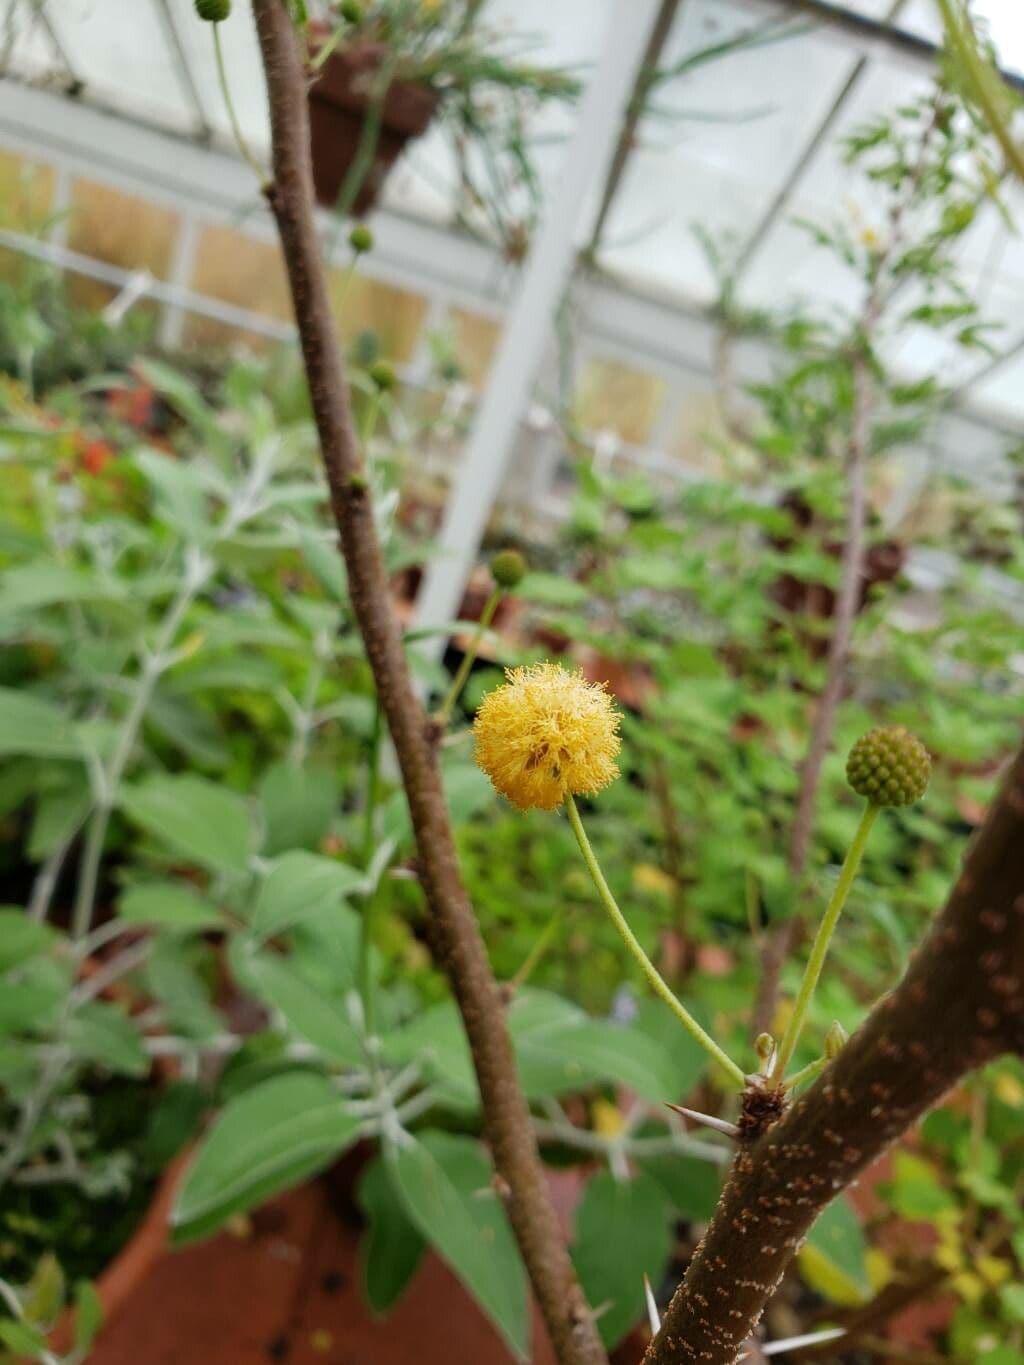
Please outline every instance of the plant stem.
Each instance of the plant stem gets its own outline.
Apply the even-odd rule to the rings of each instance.
[[[680,1002],[647,956],[625,919],[605,879],[581,820],[575,801],[571,793],[567,793],[564,802],[567,815],[589,872],[604,906],[628,950],[640,967],[653,989],[669,1007],[690,1034],[728,1074],[741,1089],[745,1086],[745,1076],[741,1069],[707,1033]]]
[[[156,684],[167,664],[166,655],[189,607],[212,570],[212,564],[202,556],[190,557],[186,550],[186,571],[184,580],[162,621],[152,653],[145,658],[136,683],[131,705],[122,725],[114,751],[103,774],[103,786],[88,824],[72,917],[72,935],[78,942],[88,934],[91,924],[105,839],[120,783],[131,756]]]
[[[860,865],[869,835],[880,808],[870,801],[865,807],[856,833],[847,853],[837,882],[818,928],[795,1004],[775,1059],[770,1078],[777,1084],[781,1082],[801,1034],[811,1000],[825,960],[833,933]]]
[[[515,991],[524,986],[545,954],[562,922],[565,911],[560,907],[545,926],[522,963],[508,983],[510,990]]]
[[[340,323],[342,314],[355,277],[358,257],[354,255],[342,279],[334,304]]]
[[[830,1059],[824,1056],[817,1058],[785,1081],[786,1088],[791,1090],[807,1081],[814,1079],[825,1069]]]
[[[265,179],[265,172],[251,151],[242,133],[240,125],[230,91],[220,36],[220,24],[215,22],[212,26],[218,81],[235,141],[241,154],[262,184]]]
[[[437,713],[437,718],[443,727],[447,727],[451,712],[463,689],[476,660],[483,637],[490,626],[502,597],[502,588],[495,586],[487,600],[476,628],[471,638],[446,696]]]
[[[366,895],[362,911],[357,976],[359,992],[363,1007],[364,1027],[367,1037],[372,1036],[375,1026],[375,1007],[371,963],[373,919],[379,884],[379,880]],[[380,760],[383,734],[382,711],[378,700],[375,710],[368,767],[366,803],[362,845],[362,867],[369,870],[374,853],[376,814],[379,795]]]
[[[944,24],[950,48],[959,62],[962,73],[967,77],[973,95],[985,116],[989,129],[998,141],[1007,161],[1020,181],[1024,184],[1024,150],[1015,141],[1011,127],[1011,119],[1002,107],[1004,92],[1001,75],[990,67],[979,51],[977,40],[969,14],[964,10],[959,9],[953,0],[937,0]]]
[[[392,600],[363,459],[357,440],[314,212],[306,86],[289,14],[282,0],[252,0],[270,104],[274,179],[265,192],[279,230],[331,502],[348,571],[352,605],[400,769],[416,843],[419,875],[436,931],[436,941],[462,1017],[479,1084],[485,1130],[509,1216],[559,1365],[606,1365],[607,1356],[571,1260],[547,1186],[517,1069],[500,993],[461,876],[434,743],[427,718],[413,688],[404,642]]]

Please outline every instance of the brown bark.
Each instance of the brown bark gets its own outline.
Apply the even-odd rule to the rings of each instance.
[[[1020,750],[973,844],[947,903],[898,986],[877,1004],[866,1022],[810,1090],[758,1140],[738,1153],[714,1218],[645,1358],[645,1365],[732,1365],[742,1344],[757,1325],[766,1302],[820,1211],[966,1073],[1005,1052],[1024,1053],[1024,749]]]
[[[502,1010],[501,998],[460,876],[429,721],[413,690],[400,631],[392,606],[361,454],[354,432],[314,216],[305,81],[291,24],[282,0],[252,0],[269,94],[273,149],[273,181],[265,190],[279,229],[334,517],[347,569],[351,601],[398,758],[418,851],[420,876],[436,926],[451,983],[465,1026],[480,1087],[486,1132],[514,1230],[556,1353],[563,1365],[599,1365],[606,1360],[589,1308],[577,1282],[547,1189]]]

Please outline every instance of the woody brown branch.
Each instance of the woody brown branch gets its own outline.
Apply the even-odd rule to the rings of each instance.
[[[1007,1052],[1024,1053],[1024,748],[1015,759],[984,824],[968,850],[962,871],[947,903],[898,986],[876,1005],[870,1016],[812,1088],[757,1141],[737,1155],[713,1219],[645,1357],[645,1365],[732,1365],[812,1224],[832,1199],[968,1072]]]
[[[465,1025],[480,1089],[486,1134],[516,1237],[558,1358],[562,1365],[602,1365],[606,1358],[589,1309],[577,1281],[548,1193],[504,1018],[501,1000],[460,874],[429,721],[414,692],[391,599],[360,449],[357,444],[314,216],[305,80],[291,23],[282,0],[252,0],[270,102],[274,178],[265,191],[278,225],[334,518],[347,568],[350,598],[397,755],[417,845],[420,876],[435,924],[451,986]]]

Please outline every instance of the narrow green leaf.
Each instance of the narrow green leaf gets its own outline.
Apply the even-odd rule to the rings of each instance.
[[[74,1335],[75,1349],[80,1352],[87,1351],[94,1341],[103,1321],[103,1304],[95,1287],[90,1281],[82,1280],[75,1285],[75,1318]]]
[[[427,1132],[392,1151],[389,1160],[396,1188],[409,1218],[455,1272],[501,1332],[513,1352],[523,1361],[527,1358],[529,1331],[525,1276],[501,1202],[492,1187],[490,1164],[481,1145],[474,1140],[439,1132]]]
[[[255,995],[278,1011],[294,1033],[319,1049],[327,1058],[351,1065],[359,1063],[363,1058],[358,1036],[341,1006],[316,989],[292,968],[287,959],[270,950],[255,952],[245,946],[232,944],[232,962],[240,981]]]
[[[395,1304],[417,1270],[425,1249],[425,1242],[406,1213],[385,1160],[379,1157],[367,1167],[360,1181],[358,1193],[359,1203],[366,1215],[369,1227],[361,1245],[365,1290],[368,1303],[375,1313],[383,1315]]]

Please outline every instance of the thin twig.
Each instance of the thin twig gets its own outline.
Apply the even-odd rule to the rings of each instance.
[[[273,180],[266,193],[279,229],[331,501],[347,570],[352,605],[397,755],[417,845],[419,874],[432,914],[438,946],[463,1018],[480,1088],[486,1131],[498,1176],[508,1192],[508,1213],[555,1350],[562,1365],[601,1365],[607,1358],[575,1273],[548,1192],[505,1021],[500,994],[458,868],[450,821],[428,719],[414,692],[375,525],[364,462],[357,443],[314,214],[305,79],[289,17],[282,0],[252,0],[269,94],[273,155]]]

